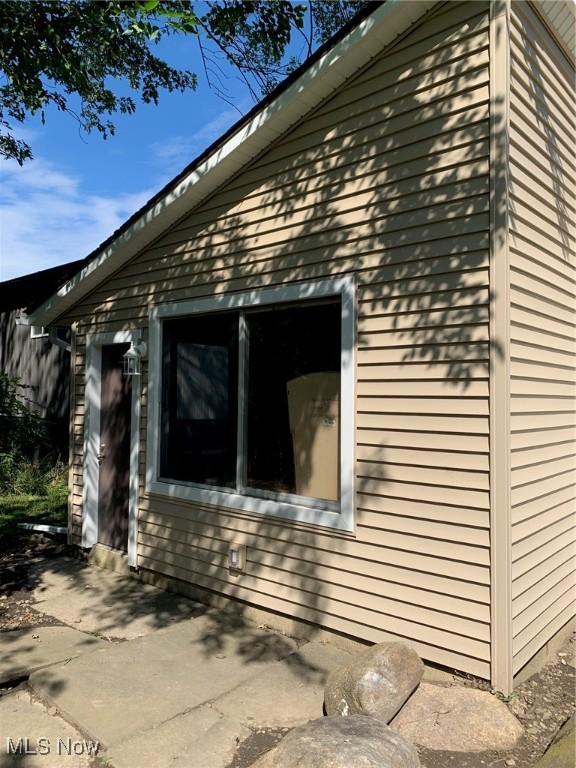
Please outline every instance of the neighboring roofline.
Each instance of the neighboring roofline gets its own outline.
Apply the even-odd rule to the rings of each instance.
[[[0,282],[0,312],[28,309],[32,310],[44,301],[66,280],[72,277],[85,265],[87,259],[80,259]],[[38,289],[37,285],[44,286],[43,290]]]
[[[72,307],[217,189],[305,116],[399,36],[403,34],[428,11],[438,4],[438,0],[388,0],[374,7],[370,4],[267,98],[262,101],[187,167],[87,257],[85,266],[28,317],[29,324],[48,326]]]

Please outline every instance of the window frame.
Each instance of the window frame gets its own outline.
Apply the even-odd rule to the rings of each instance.
[[[32,325],[30,328],[30,338],[35,339],[48,338],[50,334],[46,331],[44,326],[39,326]]]
[[[271,516],[293,521],[346,531],[354,531],[355,397],[356,302],[355,279],[347,276],[233,293],[157,305],[151,308],[149,315],[149,343],[148,414],[146,464],[146,491],[149,493],[252,514]],[[334,502],[248,488],[242,491],[162,478],[160,474],[161,395],[163,370],[162,357],[163,321],[199,314],[214,314],[220,311],[239,310],[269,305],[277,305],[330,297],[340,299],[341,306],[340,485],[340,501]],[[240,401],[238,405],[237,456],[237,477],[244,471],[241,447],[244,427],[240,415],[243,411]],[[245,339],[239,338],[239,391],[246,378]]]

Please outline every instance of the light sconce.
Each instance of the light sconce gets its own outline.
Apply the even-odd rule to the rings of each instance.
[[[244,570],[246,558],[246,547],[242,544],[233,543],[229,546],[228,555],[228,564],[230,572],[240,572]]]
[[[146,346],[145,342],[141,341],[136,343],[131,342],[129,349],[123,354],[123,373],[127,376],[141,375],[141,360],[145,357],[146,351]]]

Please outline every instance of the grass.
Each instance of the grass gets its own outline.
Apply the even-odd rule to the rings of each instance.
[[[10,495],[0,496],[0,549],[7,549],[21,537],[23,533],[18,527],[18,523],[29,523],[65,526],[67,522],[67,487],[57,486],[50,489],[50,493],[44,496],[24,495]]]

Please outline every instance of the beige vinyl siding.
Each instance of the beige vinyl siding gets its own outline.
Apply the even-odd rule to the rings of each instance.
[[[575,241],[576,200],[575,191],[576,168],[574,72],[528,3],[513,2],[512,7],[511,51],[510,132],[511,212],[510,223],[511,307],[511,455],[513,619],[513,645],[515,674],[575,613],[576,424],[575,419],[576,369],[576,272]]]
[[[69,486],[69,540],[74,544],[80,545],[82,541],[82,504],[84,433],[85,378],[85,343],[84,332],[80,323],[74,323],[71,329],[71,357],[70,361],[71,381],[70,451],[69,458],[70,471]],[[82,339],[82,350],[78,349],[79,340]]]
[[[489,127],[488,6],[483,3],[448,4],[441,7],[246,169],[74,308],[68,319],[77,321],[73,524],[79,532],[82,494],[83,374],[86,333],[147,326],[148,309],[156,304],[354,272],[358,285],[358,323],[356,445],[356,532],[349,534],[149,495],[145,492],[146,369],[143,376],[141,470],[138,551],[138,566],[243,599],[250,603],[369,641],[409,639],[425,659],[486,677],[490,676],[489,405]],[[227,569],[227,547],[232,540],[247,543],[247,572],[234,578]]]

